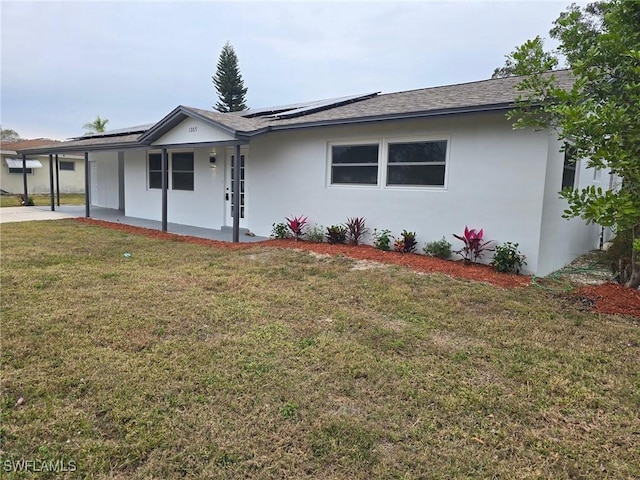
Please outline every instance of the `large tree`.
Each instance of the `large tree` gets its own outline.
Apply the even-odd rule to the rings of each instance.
[[[569,202],[564,214],[566,218],[577,217],[611,228],[619,232],[631,231],[636,247],[629,252],[630,266],[626,286],[636,288],[640,285],[640,255],[637,249],[640,237],[640,1],[612,0],[608,2],[590,4],[582,9],[574,4],[559,16],[550,32],[551,37],[559,42],[558,54],[563,57],[575,80],[570,88],[561,88],[554,75],[547,72],[546,63],[535,61],[540,55],[512,57],[522,63],[517,70],[528,74],[518,86],[520,95],[518,107],[509,114],[517,127],[528,127],[550,128],[557,132],[564,145],[563,149],[571,148],[574,158],[586,160],[587,166],[610,172],[617,181],[612,190],[592,187],[582,189],[565,189],[559,194]]]
[[[9,129],[5,129],[1,127],[0,126],[1,140],[3,142],[14,142],[19,141],[21,140],[20,136],[15,130]]]
[[[244,86],[243,80],[239,70],[238,61],[234,48],[229,42],[226,42],[221,51],[217,65],[217,70],[215,75],[212,79],[217,91],[219,99],[214,108],[221,112],[227,112],[242,111],[247,109],[245,101],[247,90]]]
[[[87,123],[82,127],[89,133],[104,133],[106,130],[106,125],[109,121],[107,118],[103,119],[99,116],[96,116],[96,118],[93,122]]]
[[[492,78],[499,78],[515,76],[527,75],[533,72],[542,71],[550,71],[557,67],[558,63],[558,59],[553,53],[544,51],[544,41],[538,36],[531,40],[529,40],[510,54],[506,56],[505,65],[495,69]]]

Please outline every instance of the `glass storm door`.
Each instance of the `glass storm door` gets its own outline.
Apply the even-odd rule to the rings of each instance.
[[[234,202],[234,175],[235,157],[233,154],[227,166],[229,166],[226,177],[227,181],[226,184],[225,195],[227,216],[227,224],[231,226],[233,222],[234,211],[235,207]],[[240,172],[240,223],[242,226],[245,216],[245,155],[241,155]]]

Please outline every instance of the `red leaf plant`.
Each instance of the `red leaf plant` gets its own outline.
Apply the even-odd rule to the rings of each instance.
[[[459,250],[455,251],[455,253],[463,256],[466,264],[475,263],[481,258],[484,252],[493,250],[487,246],[494,241],[491,240],[487,241],[483,241],[483,237],[484,233],[482,228],[478,231],[475,229],[469,229],[466,225],[463,236],[453,234],[454,237],[462,241],[465,245]]]
[[[293,235],[295,240],[297,241],[301,239],[303,235],[303,229],[307,223],[307,217],[301,216],[299,217],[286,218],[288,223],[288,227],[291,231]]]

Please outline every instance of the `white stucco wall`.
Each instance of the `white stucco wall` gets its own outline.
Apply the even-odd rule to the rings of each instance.
[[[210,228],[219,229],[223,224],[224,168],[210,168],[209,163],[210,148],[200,148],[196,149],[178,149],[174,151],[194,151],[194,191],[182,191],[169,189],[167,197],[168,211],[167,210],[168,222]],[[125,212],[127,216],[157,220],[160,221],[162,217],[162,206],[161,189],[148,189],[147,150],[132,150],[125,152],[124,164],[125,170]]]
[[[484,229],[487,240],[518,242],[534,269],[538,264],[539,231],[541,227],[545,172],[548,150],[547,133],[513,129],[502,113],[382,123],[373,125],[315,129],[306,131],[273,133],[252,140],[249,158],[248,203],[249,228],[258,235],[268,235],[274,222],[282,222],[287,215],[306,215],[311,222],[326,226],[345,222],[347,217],[364,216],[369,228],[388,229],[396,236],[404,229],[416,231],[420,251],[426,242],[439,239],[444,235],[457,249],[461,245],[450,234],[463,232],[465,226]],[[449,156],[446,188],[328,186],[328,141],[392,139],[406,136],[431,138],[443,136],[449,138]]]
[[[206,124],[201,121],[191,118],[187,118],[178,125],[164,135],[153,144],[158,145],[184,144],[200,142],[225,141],[234,139],[234,137],[228,133]]]
[[[113,150],[108,152],[90,152],[89,156],[90,170],[90,199],[91,205],[99,207],[117,209],[119,208],[118,157],[118,153]]]
[[[561,144],[554,136],[549,135],[546,175],[544,207],[540,232],[540,253],[537,265],[534,269],[539,276],[544,276],[575,260],[578,256],[593,249],[598,248],[601,230],[600,226],[593,224],[587,225],[585,221],[579,218],[567,219],[562,218],[562,214],[568,206],[568,202],[558,196],[562,186],[564,153],[560,152]],[[576,165],[575,187],[580,189],[592,185],[601,186],[604,190],[609,187],[609,174],[603,171],[597,172],[593,169],[586,168],[586,161],[579,161]]]
[[[58,155],[59,161],[74,161],[75,170],[71,171],[67,170],[59,170],[59,176],[60,184],[59,188],[61,193],[84,193],[84,159],[77,158],[76,156]],[[48,155],[41,155],[28,158],[39,160],[43,167],[33,169],[31,174],[27,174],[27,184],[29,194],[44,194],[50,192],[49,159]],[[0,188],[11,193],[19,194],[23,193],[24,188],[23,181],[23,177],[21,173],[9,173],[9,169],[4,158],[10,158],[21,159],[21,156],[14,154],[3,154],[0,163]],[[55,189],[55,170],[54,172],[54,191]]]

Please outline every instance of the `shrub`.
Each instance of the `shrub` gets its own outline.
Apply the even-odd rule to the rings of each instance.
[[[455,253],[463,256],[466,263],[475,263],[487,251],[491,251],[491,249],[487,247],[493,241],[483,241],[483,228],[476,232],[476,229],[469,229],[466,225],[463,236],[453,234],[454,237],[462,241],[464,245],[462,249],[455,251]]]
[[[302,216],[298,217],[292,217],[291,219],[287,218],[286,219],[288,223],[288,227],[292,234],[295,240],[297,241],[301,239],[303,235],[303,229],[307,222],[307,218]]]
[[[24,194],[20,194],[22,195],[19,195],[20,201],[20,205],[25,206],[34,206],[34,201],[32,197],[27,197],[26,198]]]
[[[358,245],[363,237],[368,231],[365,225],[365,221],[364,217],[355,217],[353,218],[348,218],[345,226],[347,229],[348,238],[350,243],[354,245]]]
[[[523,265],[526,265],[525,256],[518,251],[518,243],[505,242],[504,244],[496,247],[494,257],[491,263],[498,272],[515,273],[519,273]]]
[[[385,251],[390,251],[391,234],[390,230],[384,229],[379,232],[374,228],[373,235],[374,246],[379,249]]]
[[[324,231],[324,226],[316,224],[312,227],[308,229],[305,235],[306,239],[312,242],[321,243],[324,241],[325,236]]]
[[[452,244],[446,240],[444,236],[440,240],[428,242],[423,249],[424,253],[430,256],[436,257],[444,259],[449,259],[452,254]]]
[[[327,231],[326,235],[327,241],[331,244],[341,244],[345,243],[346,239],[347,231],[345,227],[341,225],[332,225],[334,226],[327,227]]]
[[[288,226],[284,223],[272,223],[272,230],[269,238],[276,239],[284,239],[289,238],[290,235]]]
[[[417,233],[413,232],[408,232],[407,230],[403,230],[400,238],[394,238],[394,250],[398,252],[405,253],[410,253],[415,251],[416,245],[417,243],[415,239]]]

